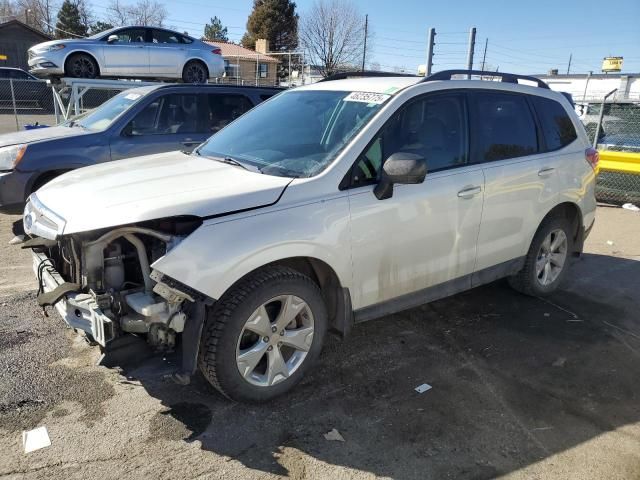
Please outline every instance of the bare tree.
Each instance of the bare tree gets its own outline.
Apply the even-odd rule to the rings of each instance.
[[[111,0],[107,9],[107,18],[108,22],[116,26],[134,25],[147,26],[163,26],[167,16],[167,11],[164,5],[155,0],[138,0],[138,2],[133,4],[128,4],[118,0]]]
[[[31,26],[49,35],[54,36],[57,13],[60,4],[54,0],[17,0],[16,4],[18,9],[25,14],[27,23]]]
[[[310,63],[316,65],[323,76],[328,76],[339,71],[355,69],[362,58],[365,34],[364,29],[364,17],[358,10],[351,0],[317,0],[301,19],[300,26],[300,39],[310,58]]]
[[[86,0],[73,0],[74,5],[77,7],[79,12],[81,23],[89,30],[96,20],[92,10],[88,1]]]
[[[0,0],[0,18],[3,22],[13,17],[17,17],[19,11],[15,2],[11,0]]]

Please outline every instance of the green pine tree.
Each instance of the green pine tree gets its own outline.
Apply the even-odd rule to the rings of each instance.
[[[223,26],[222,21],[216,16],[214,16],[209,23],[205,25],[204,30],[204,35],[203,40],[209,40],[213,41],[215,40],[223,42],[229,42],[228,35],[228,31],[227,27]]]
[[[296,11],[296,4],[290,0],[254,0],[253,10],[247,21],[247,31],[240,42],[246,48],[254,49],[256,39],[268,39],[271,51],[292,51],[298,46],[298,15]]]
[[[80,13],[77,5],[70,0],[64,0],[58,14],[55,36],[60,39],[69,38],[83,37],[87,35],[88,26],[82,23]]]

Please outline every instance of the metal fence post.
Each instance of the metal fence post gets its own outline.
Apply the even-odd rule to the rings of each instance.
[[[10,85],[11,95],[14,114],[16,126],[16,131],[20,131],[19,121],[18,120],[16,103],[14,90],[13,79],[9,79]]]
[[[616,88],[605,95],[602,102],[600,111],[593,142],[593,148],[597,148],[598,138],[600,132],[603,119],[604,115],[605,105],[606,99],[619,90]]]

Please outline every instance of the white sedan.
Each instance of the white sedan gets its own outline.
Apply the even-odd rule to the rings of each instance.
[[[73,77],[77,78],[126,77],[164,79],[180,79],[188,83],[203,83],[210,79],[224,76],[224,62],[219,48],[177,32],[155,27],[134,27],[114,28],[86,38],[48,41],[34,46],[28,51],[30,72],[40,77]]]

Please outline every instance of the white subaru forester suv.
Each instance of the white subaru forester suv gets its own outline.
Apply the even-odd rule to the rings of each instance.
[[[516,290],[533,296],[554,292],[565,276],[571,255],[579,255],[595,217],[594,182],[598,158],[568,100],[535,78],[502,73],[466,80],[468,72],[446,71],[424,78],[417,77],[348,75],[283,92],[228,125],[190,155],[181,152],[165,153],[87,167],[61,175],[30,196],[23,223],[29,238],[23,246],[33,250],[42,306],[54,305],[70,326],[83,331],[108,352],[129,334],[144,336],[155,349],[180,349],[181,367],[174,378],[185,383],[198,367],[211,384],[230,399],[263,402],[292,388],[318,359],[328,329],[347,335],[353,324],[393,313],[505,277]]]

